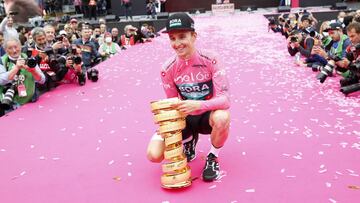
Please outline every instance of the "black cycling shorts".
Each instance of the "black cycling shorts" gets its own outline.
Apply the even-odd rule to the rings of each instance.
[[[212,128],[210,125],[210,117],[211,111],[208,111],[204,113],[199,115],[188,115],[186,118],[186,127],[183,131],[182,129],[182,134],[183,140],[187,139],[188,138],[192,135],[203,134],[211,134]]]

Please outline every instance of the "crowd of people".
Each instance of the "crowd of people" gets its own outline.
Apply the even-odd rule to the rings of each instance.
[[[109,8],[111,8],[110,1],[106,0],[42,0],[44,1],[39,1],[39,5],[44,11],[47,15],[51,15],[57,12],[62,12],[64,5],[73,5],[75,9],[75,14],[83,14],[84,18],[93,19],[97,20],[97,17],[106,15]],[[148,18],[156,18],[156,14],[162,10],[161,7],[164,7],[166,0],[144,0],[146,7],[146,13],[148,16]],[[133,18],[132,10],[133,4],[132,0],[121,0],[121,6],[123,7],[125,14],[125,18],[128,20],[132,20]]]
[[[273,17],[269,18],[269,30],[280,33],[286,38],[287,42],[288,51],[291,56],[295,56],[295,63],[300,66],[310,68],[312,71],[317,72],[316,78],[320,83],[324,83],[328,77],[340,76],[340,90],[345,96],[354,92],[360,91],[360,10],[353,12],[347,13],[340,11],[336,19],[325,21],[319,26],[317,20],[312,14],[306,10],[302,10],[297,13],[282,14],[276,19]]]
[[[104,19],[99,19],[99,25],[93,26],[86,22],[80,22],[74,18],[69,20],[60,31],[59,24],[46,24],[42,27],[35,27],[30,30],[21,26],[15,27],[13,16],[9,15],[2,20],[0,27],[0,117],[24,104],[37,101],[42,94],[55,88],[59,85],[73,83],[83,86],[88,81],[96,82],[99,78],[99,71],[96,67],[96,65],[124,50],[139,43],[150,42],[154,37],[158,36],[153,26],[143,24],[140,29],[130,25],[126,25],[124,29],[124,34],[120,35],[119,31],[116,27],[109,29]]]

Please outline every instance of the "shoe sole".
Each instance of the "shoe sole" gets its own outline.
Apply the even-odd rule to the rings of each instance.
[[[202,177],[203,181],[207,182],[211,182],[217,180],[219,178],[219,174],[221,173],[218,172],[215,177],[207,178],[203,176]]]

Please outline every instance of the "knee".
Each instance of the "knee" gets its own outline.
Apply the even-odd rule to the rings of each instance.
[[[147,156],[148,160],[152,161],[150,162],[160,163],[163,159],[163,152],[161,152],[158,150],[148,147],[147,152]]]
[[[215,128],[219,130],[225,130],[229,128],[230,120],[230,115],[229,111],[225,110],[217,110],[212,113],[211,118],[212,128]]]

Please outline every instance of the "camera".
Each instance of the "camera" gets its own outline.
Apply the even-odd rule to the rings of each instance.
[[[11,109],[11,108],[13,101],[14,96],[16,91],[15,90],[15,86],[13,83],[7,90],[4,95],[2,100],[1,101],[1,107],[5,110],[7,110]]]
[[[340,91],[345,95],[347,95],[354,92],[360,91],[360,83],[356,83],[358,84],[355,84],[347,86],[341,88]]]
[[[274,17],[269,17],[268,19],[269,23],[268,24],[269,26],[274,25],[276,25],[276,21]]]
[[[38,59],[35,57],[31,57],[27,59],[27,66],[30,68],[35,68],[38,62]]]
[[[340,61],[343,59],[336,55],[330,55],[328,56],[330,60],[334,60],[336,62]]]
[[[55,41],[58,42],[62,42],[64,37],[63,35],[59,35],[55,37]]]
[[[315,77],[321,82],[319,83],[324,83],[328,76],[332,76],[333,70],[334,70],[334,66],[328,63],[327,65],[322,68],[321,67],[320,73]]]
[[[341,89],[340,90],[343,94],[347,95],[354,92],[359,91],[360,91],[360,61],[355,61],[354,63],[349,66],[349,68],[350,74],[345,78],[340,80]]]
[[[85,85],[86,81],[86,78],[84,73],[79,72],[78,74],[77,72],[78,82],[80,86],[81,86]]]
[[[291,36],[290,38],[290,42],[292,42],[293,43],[298,42],[298,37],[294,36]]]
[[[317,72],[322,71],[320,70],[324,67],[322,65],[318,64],[312,64],[311,67],[313,72]]]
[[[35,68],[39,61],[41,61],[39,57],[40,56],[32,56],[32,50],[30,49],[28,49],[26,55],[27,53],[27,57],[28,57],[26,62],[28,67],[31,68]]]
[[[87,78],[92,81],[95,82],[99,81],[98,80],[99,71],[97,69],[93,68],[89,69],[87,71]]]

